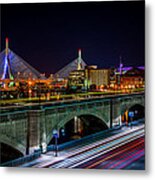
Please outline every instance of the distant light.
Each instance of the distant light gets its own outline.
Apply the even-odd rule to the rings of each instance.
[[[135,110],[135,114],[138,114],[138,112],[139,111]]]
[[[32,85],[32,81],[28,81],[28,84],[31,85]]]
[[[129,117],[134,117],[134,112],[130,111],[128,114]]]
[[[6,39],[5,39],[8,44],[8,42],[9,40],[7,36]]]

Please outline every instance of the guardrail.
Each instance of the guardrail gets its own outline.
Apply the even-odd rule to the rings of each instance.
[[[28,155],[24,157],[23,157],[10,161],[0,164],[1,167],[16,167],[20,165],[33,160],[38,158],[39,156],[40,158],[41,152],[40,150],[36,151],[34,154]]]

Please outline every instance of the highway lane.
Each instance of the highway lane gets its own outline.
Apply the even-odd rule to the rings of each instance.
[[[137,127],[133,127],[131,130],[130,128],[124,132],[117,134],[103,140],[98,141],[82,147],[81,146],[71,150],[67,150],[60,155],[60,157],[56,158],[50,158],[50,155],[46,154],[43,158],[39,160],[34,163],[27,163],[29,164],[22,166],[25,167],[43,167],[50,168],[48,167],[55,168],[79,168],[83,165],[88,163],[89,162],[94,162],[94,159],[96,162],[101,161],[97,158],[100,158],[106,154],[107,153],[113,152],[113,150],[117,150],[117,148],[121,148],[119,150],[125,145],[129,144],[130,142],[135,143],[134,140],[144,137],[144,125],[141,125]],[[86,167],[83,168],[87,168],[88,164]],[[96,166],[92,167],[95,168]]]
[[[122,169],[128,165],[144,155],[144,137],[141,137],[137,139],[132,141],[131,142],[117,148],[99,157],[81,165],[75,167],[78,168],[96,169]]]
[[[131,141],[135,139],[140,137],[144,133],[137,134],[136,132],[136,135],[132,137],[130,134],[128,137],[123,137],[121,138],[105,144],[103,144],[98,147],[92,148],[88,151],[81,153],[80,154],[73,157],[70,157],[63,162],[57,163],[54,165],[53,165],[49,167],[56,168],[77,168],[78,166],[94,159],[96,159],[100,156],[108,152],[109,152],[114,149],[120,147],[124,144],[126,144]]]

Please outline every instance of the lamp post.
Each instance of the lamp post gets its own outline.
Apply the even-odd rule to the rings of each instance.
[[[130,123],[132,129],[132,123],[134,115],[134,112],[132,111],[131,110],[128,114],[129,118],[130,117],[131,122]]]
[[[55,139],[55,157],[59,156],[58,155],[58,145],[59,131],[56,129],[54,129],[53,132],[53,136]]]

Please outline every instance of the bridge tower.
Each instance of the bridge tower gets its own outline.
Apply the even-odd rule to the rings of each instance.
[[[78,63],[77,70],[81,70],[82,68],[82,62],[81,53],[81,49],[79,49],[78,52]]]
[[[122,75],[122,66],[123,68],[122,60],[122,56],[120,56],[120,59],[119,70],[120,75]]]
[[[9,40],[7,37],[5,41],[6,41],[5,55],[4,68],[2,78],[2,80],[9,78],[11,80],[13,80],[14,79],[13,74],[11,68],[11,66],[9,56]]]

